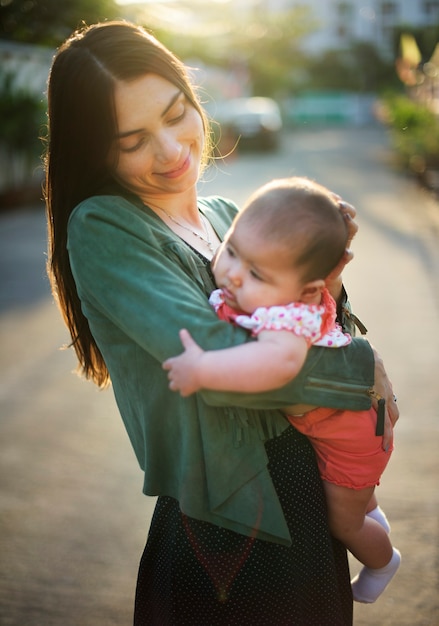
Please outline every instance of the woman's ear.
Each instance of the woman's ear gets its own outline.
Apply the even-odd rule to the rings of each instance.
[[[322,278],[305,284],[302,289],[300,297],[300,301],[306,304],[320,304],[321,300],[321,294],[325,286],[325,282]]]

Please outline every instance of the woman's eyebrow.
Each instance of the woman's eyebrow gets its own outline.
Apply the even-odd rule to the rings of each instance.
[[[179,98],[183,92],[179,89],[172,97],[167,105],[161,114],[161,118],[165,117],[168,112]],[[141,129],[135,129],[116,134],[116,139],[120,139],[143,132],[144,129],[140,128]]]

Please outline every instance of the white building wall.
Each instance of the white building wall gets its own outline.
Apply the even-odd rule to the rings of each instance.
[[[439,0],[262,0],[263,5],[272,10],[299,7],[306,7],[316,20],[318,25],[317,30],[308,36],[304,43],[304,49],[311,54],[319,54],[327,49],[348,46],[354,40],[362,40],[367,41],[377,46],[383,54],[391,55],[393,48],[393,39],[392,35],[395,28],[407,25],[411,27],[424,27],[439,23]]]

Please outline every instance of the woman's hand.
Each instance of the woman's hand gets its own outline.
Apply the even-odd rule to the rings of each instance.
[[[353,206],[341,200],[340,196],[334,195],[339,204],[340,210],[346,222],[348,231],[348,239],[345,253],[338,264],[326,279],[326,286],[333,297],[337,301],[340,296],[342,288],[342,273],[346,265],[352,260],[354,255],[350,248],[352,241],[358,230],[358,226],[355,221],[356,211]]]
[[[393,433],[393,428],[399,418],[399,411],[392,385],[385,371],[383,362],[377,351],[372,347],[375,360],[374,381],[374,385],[373,389],[376,395],[385,399],[385,418],[383,440],[382,445],[383,449],[387,451],[392,443]],[[376,397],[372,397],[372,401],[375,408],[377,408],[377,401]]]

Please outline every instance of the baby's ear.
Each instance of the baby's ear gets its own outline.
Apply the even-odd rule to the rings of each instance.
[[[300,301],[306,304],[320,304],[321,300],[321,294],[325,286],[325,282],[322,278],[305,284],[301,291]]]

